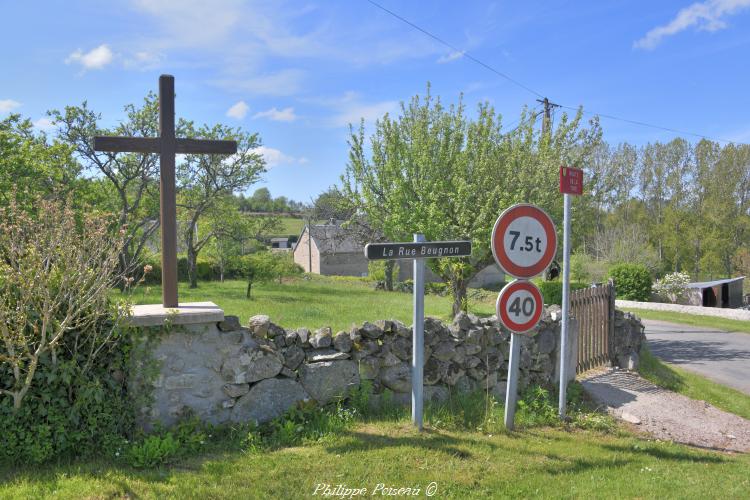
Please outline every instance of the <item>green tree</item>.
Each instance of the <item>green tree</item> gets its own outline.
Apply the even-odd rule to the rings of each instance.
[[[256,189],[252,195],[248,200],[250,210],[266,212],[272,210],[272,205],[273,201],[272,197],[268,188],[263,187]]]
[[[501,129],[501,119],[488,103],[479,104],[475,120],[468,119],[461,98],[457,104],[445,108],[439,98],[431,97],[429,87],[425,98],[415,97],[407,104],[402,104],[400,116],[396,118],[386,115],[377,122],[367,148],[363,124],[351,132],[349,160],[343,180],[344,194],[357,202],[357,211],[376,224],[385,236],[394,240],[411,239],[412,233],[422,232],[428,240],[471,239],[474,251],[469,258],[443,259],[430,263],[435,271],[449,284],[453,298],[453,314],[465,307],[467,285],[474,275],[493,260],[488,244],[494,222],[503,209],[517,202],[536,203],[560,220],[561,200],[556,188],[559,164],[584,164],[602,135],[595,120],[587,130],[580,127],[581,112],[572,119],[563,114],[552,134],[541,135],[535,127],[534,118],[523,112],[520,126],[506,134]]]
[[[25,209],[31,209],[38,198],[52,196],[65,197],[74,190],[80,191],[87,184],[79,178],[81,167],[73,155],[73,148],[68,144],[57,141],[50,143],[44,133],[35,133],[31,121],[15,113],[0,121],[0,203],[6,207],[12,199]]]
[[[118,225],[126,231],[119,258],[121,273],[128,274],[139,268],[140,259],[145,247],[159,227],[158,172],[158,155],[152,154],[99,152],[93,150],[93,136],[101,135],[153,137],[158,135],[158,105],[156,95],[150,92],[144,99],[140,107],[130,104],[125,106],[126,119],[117,126],[110,129],[101,128],[98,124],[101,116],[90,108],[86,102],[79,106],[68,106],[62,111],[54,110],[49,113],[56,127],[59,139],[73,149],[76,156],[83,166],[83,172],[94,176],[93,185],[98,188],[99,209],[117,214]],[[104,178],[108,182],[99,182]]]
[[[187,253],[188,274],[191,288],[197,287],[197,276],[196,267],[198,255],[203,248],[215,235],[220,226],[208,224],[208,230],[198,233],[198,224],[202,217],[213,210],[220,209],[221,201],[238,191],[242,191],[259,180],[260,176],[265,170],[265,163],[261,155],[254,150],[261,144],[257,133],[251,134],[224,125],[206,126],[196,129],[192,122],[184,122],[182,127],[187,137],[197,137],[220,140],[230,138],[236,140],[238,145],[237,153],[228,157],[220,155],[186,155],[184,162],[178,165],[178,205],[183,237]]]
[[[313,203],[312,208],[312,218],[315,220],[329,220],[331,219],[343,221],[350,219],[353,214],[353,205],[343,192],[334,185],[327,190],[319,194]]]

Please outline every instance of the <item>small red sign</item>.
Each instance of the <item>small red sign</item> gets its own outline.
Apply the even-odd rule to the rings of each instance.
[[[560,192],[565,194],[582,195],[583,191],[583,170],[569,167],[560,167],[560,172],[559,176],[560,182]]]

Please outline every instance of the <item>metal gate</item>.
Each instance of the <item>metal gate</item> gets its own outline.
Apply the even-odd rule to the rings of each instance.
[[[571,294],[571,315],[577,319],[578,325],[578,361],[575,373],[581,373],[591,369],[611,363],[614,331],[615,291],[611,280],[608,284],[574,291]]]

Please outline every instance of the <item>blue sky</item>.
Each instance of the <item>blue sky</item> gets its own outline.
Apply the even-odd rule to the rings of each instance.
[[[23,2],[0,0],[3,28],[0,32],[0,58],[3,68],[0,83],[0,116],[17,111],[45,128],[44,111],[87,100],[109,126],[123,118],[123,105],[140,100],[149,90],[156,90],[159,73],[176,75],[177,115],[201,123],[221,122],[260,132],[269,166],[264,183],[273,193],[306,202],[338,180],[347,162],[348,123],[373,119],[398,109],[398,103],[424,91],[427,81],[445,101],[455,101],[462,91],[470,108],[483,99],[491,102],[509,125],[516,121],[523,105],[536,106],[535,96],[438,43],[363,0],[241,2],[232,0],[144,0]],[[612,115],[740,142],[750,142],[750,0],[551,2],[402,2],[382,0],[381,4],[556,102]],[[627,141],[638,144],[672,138],[673,133],[602,119],[606,139],[611,142]]]

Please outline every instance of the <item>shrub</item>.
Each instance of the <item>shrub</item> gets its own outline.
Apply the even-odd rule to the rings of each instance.
[[[650,299],[652,287],[652,278],[648,269],[643,264],[633,264],[623,263],[612,266],[609,270],[608,276],[613,279],[618,298],[629,300],[646,301]]]
[[[248,281],[248,285],[246,294],[247,298],[251,298],[251,289],[253,284],[265,282],[278,279],[280,283],[284,277],[289,277],[302,274],[302,268],[293,262],[291,254],[287,254],[268,252],[259,252],[254,254],[248,255],[243,257],[245,272],[245,276]]]
[[[108,291],[123,278],[117,274],[119,250],[122,246],[123,234],[113,229],[109,218],[86,211],[75,213],[67,202],[36,200],[34,215],[23,212],[12,199],[8,206],[0,210],[0,315],[2,342],[0,346],[0,442],[0,459],[38,463],[66,453],[81,455],[108,445],[109,441],[129,429],[131,421],[124,386],[127,338],[119,323],[125,310],[110,303]]]
[[[540,288],[545,304],[550,305],[554,304],[558,305],[562,305],[562,281],[558,280],[552,281],[535,280],[535,284]],[[589,287],[586,283],[571,281],[570,286],[570,291],[572,291]]]
[[[665,275],[663,278],[657,280],[653,285],[652,289],[654,293],[664,297],[674,303],[680,302],[685,298],[686,286],[690,281],[690,277],[687,273],[676,272]]]

